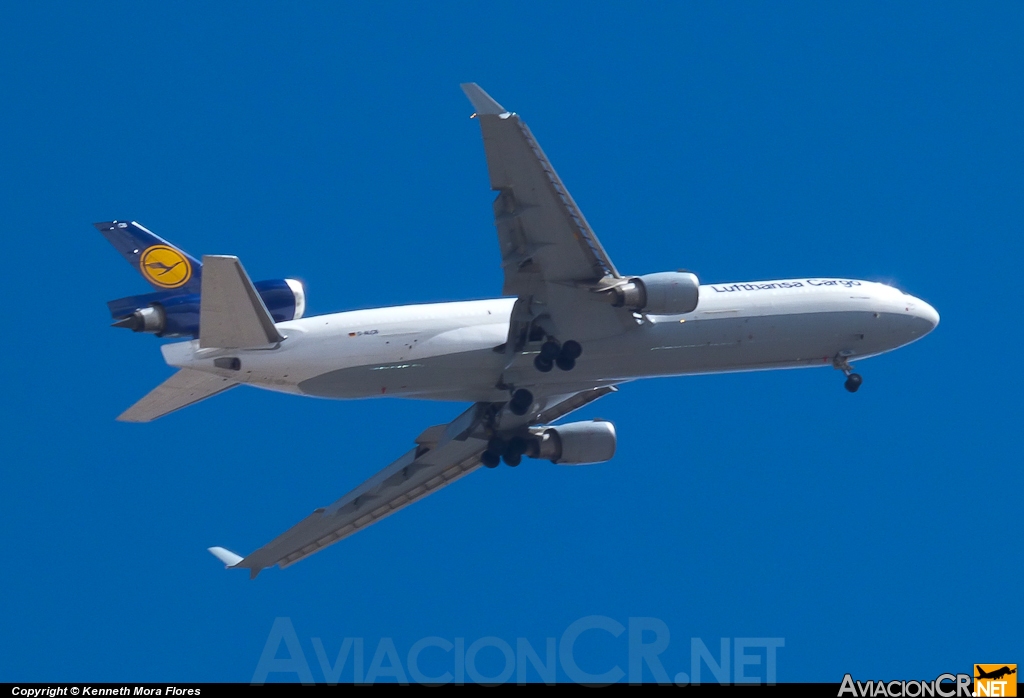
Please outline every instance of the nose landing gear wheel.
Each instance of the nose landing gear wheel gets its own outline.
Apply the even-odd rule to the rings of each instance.
[[[833,368],[840,370],[847,376],[844,386],[847,391],[851,393],[857,392],[861,386],[863,382],[862,376],[853,372],[853,368],[849,363],[847,357],[847,352],[842,352],[833,359]]]

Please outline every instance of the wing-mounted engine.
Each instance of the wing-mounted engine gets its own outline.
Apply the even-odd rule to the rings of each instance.
[[[174,292],[162,292],[124,298],[109,302],[108,307],[114,320],[113,326],[128,328],[135,332],[151,333],[161,337],[199,337],[200,294],[178,294]],[[253,284],[275,323],[303,318],[306,305],[306,295],[303,283],[295,279],[264,280]]]
[[[614,307],[622,307],[657,315],[686,314],[696,309],[699,298],[699,279],[694,273],[678,271],[676,272],[662,272],[629,278],[605,291]]]
[[[600,420],[585,422],[579,422],[551,427],[545,427],[535,430],[527,455],[534,458],[545,459],[560,465],[579,465],[606,462],[614,456],[617,444],[615,428],[611,422]]]

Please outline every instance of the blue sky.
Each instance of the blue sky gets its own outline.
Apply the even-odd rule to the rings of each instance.
[[[672,634],[661,659],[670,675],[690,669],[690,638],[701,638],[718,657],[719,638],[780,637],[779,681],[930,677],[978,662],[1023,662],[1020,542],[1020,320],[1024,164],[1022,4],[844,3],[550,3],[178,4],[173,8],[124,2],[11,6],[0,24],[0,198],[9,317],[0,355],[5,366],[0,481],[5,564],[0,569],[0,681],[251,680],[276,617],[289,618],[315,679],[323,680],[312,637],[333,657],[346,637],[363,638],[367,662],[385,637],[402,658],[421,637],[526,639],[537,649],[585,616],[657,618]],[[306,279],[311,313],[498,295],[501,278],[480,134],[457,84],[474,80],[527,120],[619,269],[633,274],[686,267],[708,282],[818,275],[890,281],[932,303],[943,317],[937,331],[919,343],[859,365],[865,388],[849,396],[835,371],[816,370],[666,379],[631,384],[582,413],[615,421],[621,444],[613,462],[580,470],[539,463],[479,473],[288,570],[268,570],[255,581],[223,569],[204,549],[219,544],[246,554],[393,460],[425,426],[449,420],[461,406],[389,400],[330,402],[239,389],[146,426],[116,423],[114,417],[168,375],[155,339],[108,328],[105,301],[147,289],[90,223],[133,218],[195,254],[239,254],[252,277]],[[627,638],[595,630],[581,637],[574,656],[585,671],[627,668]],[[434,648],[421,655],[426,673],[452,671],[453,655]],[[497,674],[501,653],[482,650],[477,666]]]

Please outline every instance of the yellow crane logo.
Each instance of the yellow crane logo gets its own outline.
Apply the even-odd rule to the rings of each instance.
[[[177,288],[188,282],[192,275],[192,268],[187,258],[177,250],[165,245],[154,245],[143,251],[139,261],[141,273],[152,283],[160,287],[170,289]]]

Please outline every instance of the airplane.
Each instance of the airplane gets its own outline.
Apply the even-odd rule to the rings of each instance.
[[[930,304],[890,285],[863,280],[823,277],[707,284],[683,269],[630,276],[619,272],[522,118],[500,105],[475,83],[462,84],[482,131],[504,280],[501,298],[387,307],[304,317],[306,299],[304,285],[293,278],[252,282],[236,256],[206,255],[200,261],[135,222],[113,221],[94,224],[156,291],[107,303],[116,327],[185,340],[161,346],[166,363],[179,370],[117,418],[127,422],[147,422],[240,385],[318,398],[355,399],[382,396],[473,403],[450,422],[425,428],[405,454],[329,506],[320,508],[267,544],[244,557],[219,546],[208,549],[229,568],[248,569],[252,579],[269,566],[287,567],[483,467],[518,466],[524,457],[568,465],[608,462],[617,450],[615,425],[605,420],[558,422],[571,413],[640,378],[824,366],[843,372],[847,391],[857,392],[863,381],[850,362],[884,353],[922,338],[937,326],[940,316]]]
[[[980,666],[976,665],[977,674],[974,678],[979,679],[990,679],[997,680],[1017,672],[1015,667],[1011,669],[1009,666],[1004,666],[991,672],[987,672],[980,668]]]

